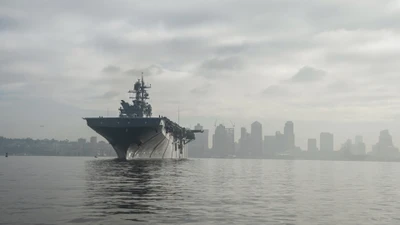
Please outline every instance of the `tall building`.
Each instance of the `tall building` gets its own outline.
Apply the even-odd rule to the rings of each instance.
[[[283,134],[279,131],[278,130],[275,134],[275,145],[274,150],[275,154],[282,154],[285,150],[285,139],[286,141],[284,134]]]
[[[79,145],[83,145],[86,144],[86,139],[82,138],[79,138],[77,141]]]
[[[309,138],[311,139],[308,139],[307,147],[307,151],[310,152],[316,152],[318,151],[317,144],[317,139],[313,138]]]
[[[323,152],[333,152],[334,150],[334,137],[332,133],[324,132],[323,131],[320,135],[320,151]]]
[[[275,154],[276,149],[276,140],[275,136],[271,135],[273,136],[264,136],[264,155],[271,155]]]
[[[355,144],[362,143],[363,143],[363,137],[359,135],[358,134],[355,138]]]
[[[393,146],[392,137],[389,132],[388,130],[384,130],[380,132],[379,140],[379,144],[381,144],[383,146]]]
[[[234,128],[226,128],[227,138],[227,144],[226,142],[227,147],[227,151],[228,155],[235,155],[235,143]]]
[[[372,153],[377,156],[386,157],[399,157],[399,149],[394,146],[393,144],[392,137],[389,132],[388,130],[382,130],[380,133],[379,140],[377,144],[373,146]]]
[[[241,134],[240,138],[243,139],[247,138],[248,134],[246,129],[247,128],[243,127],[241,129]]]
[[[204,152],[203,155],[204,157],[208,157],[209,151],[210,150],[209,145],[209,129],[204,129],[204,132],[202,133],[203,139]]]
[[[353,146],[353,144],[351,139],[347,139],[349,140],[345,140],[347,141],[341,145],[340,151],[345,154],[352,154],[354,144]]]
[[[87,149],[85,147],[86,143],[86,139],[82,138],[79,138],[77,141],[78,146],[81,152],[82,153],[86,155],[88,153],[84,151]]]
[[[238,142],[234,142],[235,148],[235,154],[236,156],[240,156],[240,151],[239,153],[240,149],[240,143]]]
[[[356,136],[355,138],[355,142],[353,143],[351,139],[349,139],[344,143],[341,146],[340,151],[345,154],[350,155],[365,155],[366,153],[365,144],[364,144],[361,136]]]
[[[227,157],[230,153],[231,149],[230,140],[231,139],[228,135],[227,130],[224,125],[221,124],[217,126],[215,130],[215,134],[213,136],[213,150],[212,152],[213,156],[218,157]]]
[[[352,154],[357,155],[365,155],[366,153],[366,146],[364,142],[363,141],[363,137],[361,136],[357,136],[356,135],[355,140],[351,153],[352,151]]]
[[[209,131],[205,129],[203,133],[195,133],[195,140],[189,143],[188,148],[188,156],[192,158],[200,158],[205,157],[207,152],[208,152],[208,139]],[[203,126],[202,126],[199,124],[198,124],[193,128],[196,130],[203,130]]]
[[[290,151],[295,149],[295,140],[294,129],[294,125],[292,121],[287,121],[285,124],[284,129],[285,147],[284,151]]]
[[[251,124],[251,156],[254,157],[260,157],[262,156],[263,148],[262,143],[263,145],[262,130],[262,124],[257,121],[256,121]]]
[[[240,157],[245,157],[249,156],[250,148],[250,135],[247,131],[246,128],[242,127],[241,129],[241,133],[239,141],[239,146],[237,154]]]
[[[97,142],[97,137],[94,136],[90,138],[90,143],[92,144],[96,144]]]

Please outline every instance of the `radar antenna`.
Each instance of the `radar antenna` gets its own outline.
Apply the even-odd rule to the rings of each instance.
[[[151,117],[152,115],[152,108],[150,104],[146,101],[149,99],[149,95],[146,89],[152,88],[151,87],[151,85],[147,86],[146,85],[144,81],[143,75],[143,71],[142,74],[141,79],[139,79],[135,82],[134,87],[133,89],[128,91],[128,93],[130,93],[134,94],[133,98],[131,95],[130,99],[134,99],[132,101],[132,105],[122,100],[121,99],[121,103],[122,107],[118,110],[120,110],[120,117]]]

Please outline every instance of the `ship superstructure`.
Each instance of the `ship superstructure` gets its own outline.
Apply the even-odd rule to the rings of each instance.
[[[84,118],[87,122],[88,126],[101,135],[112,145],[119,159],[152,158],[187,158],[186,144],[195,139],[195,132],[204,132],[201,130],[191,130],[183,127],[167,118],[162,116],[156,117],[152,117],[152,106],[147,102],[149,95],[147,89],[152,87],[146,85],[142,76],[134,85],[132,90],[127,91],[135,96],[129,97],[133,99],[131,104],[121,99],[121,104],[119,117],[100,117]]]

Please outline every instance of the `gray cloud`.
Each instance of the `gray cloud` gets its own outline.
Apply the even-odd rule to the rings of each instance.
[[[242,68],[243,67],[243,63],[241,59],[234,57],[231,57],[227,58],[215,58],[207,60],[202,63],[200,67],[201,69],[210,70],[219,70],[217,71],[224,70],[238,70]]]
[[[244,62],[241,58],[237,57],[228,57],[224,58],[213,58],[203,61],[197,70],[197,74],[202,77],[214,79],[215,78],[231,76],[236,72],[241,71],[244,67],[245,63]]]
[[[0,32],[3,31],[10,30],[14,30],[12,29],[18,28],[19,24],[17,20],[13,19],[13,18],[8,16],[4,16],[0,15]]]
[[[333,30],[334,29],[347,29],[351,30],[358,29],[374,29],[399,28],[399,25],[394,22],[399,19],[399,14],[394,11],[390,12],[388,9],[395,9],[394,1],[387,0],[379,1],[370,0],[372,1],[365,1],[364,4],[360,4],[356,1],[348,1],[348,4],[345,4],[341,1],[330,1],[325,3],[319,2],[314,2],[313,7],[310,7],[307,11],[306,21],[313,26],[322,29],[325,25],[325,29]]]
[[[0,74],[3,74],[1,75],[0,76],[0,84],[4,84],[2,85],[8,84],[24,82],[27,82],[29,78],[29,76],[25,74],[16,72],[10,72],[0,69]]]
[[[190,93],[197,95],[203,95],[207,94],[210,90],[212,86],[210,83],[206,83],[208,84],[205,84],[201,86],[199,86],[190,90]]]
[[[291,95],[290,91],[280,85],[272,85],[268,87],[261,93],[265,96],[272,97],[286,97],[290,95]]]
[[[131,69],[124,72],[129,75],[138,77],[142,75],[142,72],[144,76],[148,76],[159,75],[163,73],[163,68],[157,65],[150,65],[150,66],[140,69]]]
[[[339,80],[334,82],[333,82],[328,85],[327,87],[327,91],[339,93],[343,92],[347,92],[356,91],[357,87],[356,84],[353,83],[349,81]]]
[[[105,93],[101,96],[99,97],[102,99],[112,99],[120,94],[118,93],[120,92],[114,91],[109,91]]]
[[[215,50],[216,53],[222,55],[227,55],[238,54],[246,51],[247,50],[251,49],[254,45],[249,43],[238,43],[234,44],[224,44],[220,46],[218,46]]]
[[[128,39],[120,36],[112,35],[108,33],[101,33],[96,35],[93,39],[85,43],[85,46],[92,48],[100,53],[105,54],[112,55],[116,57],[122,57],[131,58],[131,60],[153,62],[162,60],[159,59],[165,59],[162,61],[167,61],[172,58],[181,62],[196,61],[198,60],[199,55],[205,54],[211,51],[210,42],[206,37],[197,36],[193,37],[189,36],[176,37],[174,36],[170,37],[154,36],[153,35],[144,33],[142,38],[132,39]],[[133,27],[129,27],[130,29],[134,29]],[[158,31],[156,28],[154,32]]]
[[[322,70],[317,69],[307,66],[306,66],[302,68],[288,81],[295,82],[311,82],[323,79],[323,78],[326,74],[326,72]]]
[[[83,112],[78,110],[88,108],[102,111],[106,108],[118,108],[118,102],[113,99],[123,90],[128,90],[142,71],[154,88],[150,92],[156,113],[176,115],[176,110],[171,108],[172,103],[186,108],[181,117],[194,124],[200,118],[231,117],[233,112],[242,112],[237,124],[248,125],[253,115],[267,122],[269,118],[329,121],[336,121],[346,118],[358,119],[362,115],[368,120],[377,121],[395,114],[400,114],[400,104],[394,100],[400,96],[397,86],[400,80],[396,73],[400,68],[396,60],[400,54],[398,46],[400,9],[393,1],[379,0],[328,0],[324,1],[314,0],[250,0],[244,4],[242,0],[204,2],[200,0],[142,1],[117,0],[100,4],[95,0],[80,1],[2,0],[0,14],[0,88],[2,112],[13,115],[15,110],[4,104],[12,104],[14,99],[25,99],[38,106],[43,99],[54,99],[74,109],[79,118]],[[65,137],[64,129],[60,129],[54,135]],[[72,130],[80,130],[82,126],[79,120]],[[93,133],[73,132],[75,137]],[[19,132],[30,133],[22,127]],[[314,81],[319,85],[308,86]],[[35,130],[31,130],[31,135],[36,135]],[[310,64],[316,67],[302,67]],[[109,76],[114,73],[120,76]]]
[[[102,72],[107,73],[113,74],[118,73],[121,71],[121,68],[117,67],[119,66],[110,65],[102,69]]]
[[[171,29],[185,28],[189,28],[193,26],[200,26],[204,24],[207,24],[224,21],[225,19],[222,17],[220,12],[214,12],[211,10],[204,10],[200,9],[196,11],[188,11],[182,10],[178,9],[164,10],[157,10],[152,14],[146,14],[141,13],[140,17],[132,18],[131,23],[138,24],[142,23],[143,27],[149,24],[162,24],[167,27]]]
[[[326,60],[330,62],[331,63],[343,63],[348,64],[346,63],[351,62],[355,64],[359,64],[363,65],[366,63],[385,65],[394,63],[391,59],[400,57],[400,53],[396,50],[378,51],[374,51],[370,52],[366,51],[355,50],[353,51],[348,51],[332,52],[326,55]]]

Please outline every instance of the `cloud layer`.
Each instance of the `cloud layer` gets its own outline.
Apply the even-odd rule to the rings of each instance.
[[[340,124],[356,123],[369,124],[374,140],[380,129],[392,128],[394,136],[400,136],[400,130],[395,128],[400,114],[399,96],[400,66],[396,60],[400,54],[399,36],[400,3],[393,0],[357,0],[298,1],[290,0],[212,1],[133,1],[117,0],[100,4],[93,0],[82,1],[2,0],[0,14],[0,108],[6,115],[12,115],[10,107],[17,101],[29,101],[43,110],[54,107],[39,102],[52,102],[68,106],[76,112],[88,112],[103,114],[108,108],[117,114],[119,99],[128,99],[127,91],[143,71],[146,80],[152,84],[151,99],[155,113],[176,118],[177,107],[181,107],[181,121],[187,125],[193,125],[199,121],[211,128],[216,118],[236,121],[236,126],[247,126],[255,120],[266,123],[265,133],[273,133],[285,120],[304,121],[317,129],[303,128],[301,138],[318,135],[317,130],[341,132]],[[0,122],[0,135],[38,135],[35,128],[8,133],[10,124],[19,123],[19,119],[3,118]],[[75,120],[71,116],[70,121],[58,122],[60,127],[67,126],[76,131],[71,138],[93,134],[83,128],[81,120]],[[356,133],[363,133],[366,129],[356,128],[346,130],[343,139]],[[43,133],[61,138],[67,136],[61,127],[58,132]],[[25,115],[34,119],[42,116],[38,113]],[[56,114],[63,116],[66,112],[60,109]]]

